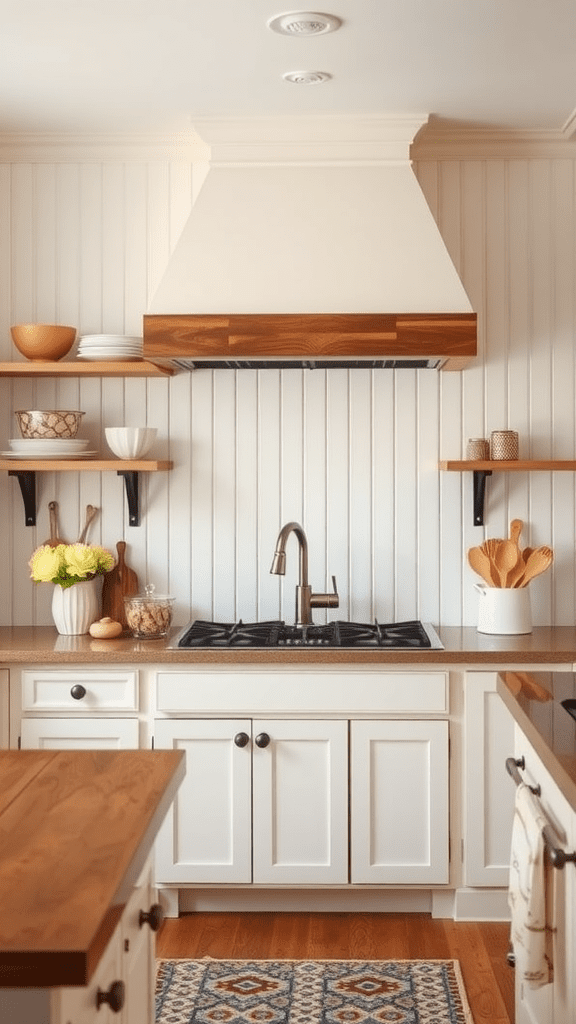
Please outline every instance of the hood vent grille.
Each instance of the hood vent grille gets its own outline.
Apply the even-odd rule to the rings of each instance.
[[[211,360],[177,359],[171,361],[174,366],[184,370],[207,369],[255,369],[259,370],[272,368],[285,369],[333,369],[337,368],[356,369],[385,369],[389,370],[406,369],[439,369],[440,360],[436,358],[430,359],[413,358],[415,359],[397,358],[369,359],[364,360],[354,359],[301,360],[289,359],[277,359]]]

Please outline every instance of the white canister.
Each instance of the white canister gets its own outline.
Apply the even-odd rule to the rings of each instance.
[[[528,587],[512,588],[504,588],[490,587],[483,584],[474,584],[475,589],[479,592],[478,632],[490,634],[524,634],[532,632],[532,622],[530,597]]]

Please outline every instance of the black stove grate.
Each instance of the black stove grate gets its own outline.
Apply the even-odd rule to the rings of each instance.
[[[399,623],[381,624],[376,621],[370,624],[337,621],[322,625],[311,625],[299,627],[276,620],[253,623],[220,623],[196,620],[189,625],[178,639],[177,646],[186,648],[201,647],[232,648],[305,647],[378,648],[397,649],[413,648],[422,649],[433,647],[430,637],[420,620],[411,620]]]

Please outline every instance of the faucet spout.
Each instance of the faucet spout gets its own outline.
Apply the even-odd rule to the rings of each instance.
[[[300,626],[312,624],[311,607],[338,607],[339,599],[336,588],[336,582],[333,576],[334,594],[313,594],[308,581],[308,546],[306,534],[302,526],[296,522],[289,522],[283,526],[277,538],[275,551],[270,572],[277,575],[285,575],[286,563],[286,544],[291,532],[296,535],[299,546],[299,582],[296,588],[296,625]]]
[[[294,532],[298,540],[299,546],[299,586],[308,586],[308,546],[306,534],[302,526],[296,522],[289,522],[282,527],[278,536],[272,566],[270,570],[271,574],[285,575],[286,562],[286,543],[291,533]]]

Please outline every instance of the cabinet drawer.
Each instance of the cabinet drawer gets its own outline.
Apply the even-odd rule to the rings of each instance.
[[[81,669],[76,671],[30,670],[22,671],[22,708],[23,712],[63,710],[86,714],[86,710],[97,711],[134,711],[138,709],[138,672],[133,670],[107,671],[98,672]]]
[[[448,712],[448,677],[446,672],[384,672],[372,669],[356,671],[344,670],[316,671],[302,668],[278,671],[251,669],[239,671],[203,670],[198,672],[184,671],[157,671],[156,676],[156,705],[159,712],[206,714],[224,712],[228,714],[289,713],[334,714],[405,713],[417,712],[444,713]]]

